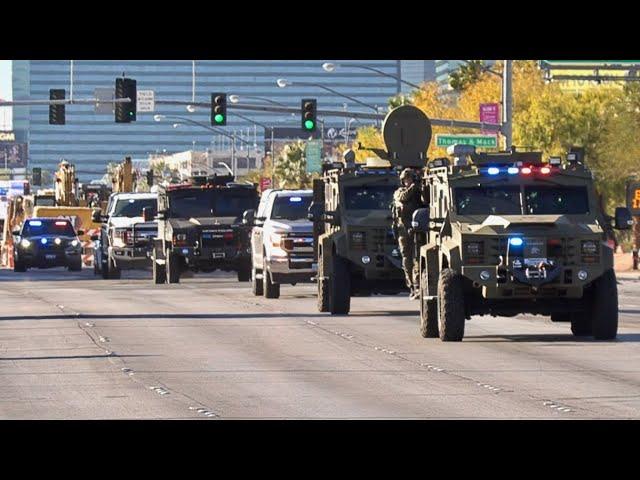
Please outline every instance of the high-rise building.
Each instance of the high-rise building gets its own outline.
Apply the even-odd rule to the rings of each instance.
[[[401,60],[401,79],[417,85],[420,85],[425,82],[430,82],[436,80],[435,60]],[[409,85],[402,83],[401,88],[402,93],[408,93],[414,89]]]
[[[195,75],[195,102],[210,102],[212,91],[238,95],[241,102],[264,103],[250,96],[262,97],[299,109],[301,98],[318,98],[318,110],[327,109],[372,112],[378,107],[386,109],[388,98],[399,92],[400,60],[348,61],[378,69],[393,77],[386,77],[364,69],[345,67],[331,73],[322,70],[322,61],[312,60],[273,61],[263,60],[199,60],[194,63],[190,60],[150,60],[140,61],[76,60],[73,69],[73,98],[94,98],[96,89],[115,87],[115,78],[124,75],[137,80],[137,90],[153,90],[157,100],[191,101]],[[174,153],[189,150],[201,150],[228,143],[230,139],[170,116],[180,116],[210,125],[210,110],[201,106],[191,113],[183,106],[157,105],[154,113],[138,112],[136,122],[120,124],[115,123],[113,114],[96,113],[93,105],[71,105],[66,107],[66,125],[48,125],[48,106],[14,107],[13,126],[19,141],[29,142],[29,165],[53,171],[62,157],[75,164],[81,180],[99,177],[109,162],[118,162],[126,155],[143,159],[156,152]],[[70,61],[66,60],[13,61],[13,99],[49,99],[49,89],[67,89],[66,98],[70,97]],[[246,147],[247,142],[262,144],[266,127],[299,127],[299,115],[234,110],[230,101],[227,126],[218,128],[224,133],[242,138],[245,142],[236,143],[239,151]],[[318,87],[301,85],[295,82],[320,84],[341,93],[355,98],[370,107],[363,106]],[[335,127],[338,131],[345,125],[345,118],[324,118],[326,128]],[[276,84],[278,78],[285,78],[293,84],[281,89]],[[154,121],[154,114],[167,115],[166,121]],[[240,118],[235,112],[251,118],[258,124]]]

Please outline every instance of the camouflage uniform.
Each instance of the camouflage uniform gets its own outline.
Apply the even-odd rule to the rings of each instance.
[[[411,227],[412,216],[415,210],[423,206],[419,181],[414,181],[414,183],[408,187],[403,185],[394,192],[394,225],[397,231],[397,235],[407,287],[414,293],[418,291],[419,285],[419,266],[415,259],[415,240],[413,235],[410,231]],[[411,170],[405,169],[401,175],[401,180],[414,173]]]

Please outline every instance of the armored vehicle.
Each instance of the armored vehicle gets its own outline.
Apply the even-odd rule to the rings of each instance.
[[[255,185],[234,183],[231,175],[224,176],[198,177],[187,183],[158,186],[158,235],[155,239],[152,253],[153,275],[155,284],[166,283],[178,283],[182,272],[189,270],[196,272],[210,272],[215,270],[236,271],[239,281],[249,281],[251,277],[251,249],[249,235],[251,226],[242,223],[243,212],[250,209],[255,209],[258,204],[258,196]]]
[[[611,229],[630,229],[630,211],[617,207],[614,218],[606,216],[597,200],[592,174],[577,151],[544,161],[540,152],[476,153],[473,147],[458,145],[448,148],[452,158],[433,159],[422,171],[423,190],[427,192],[430,207],[414,212],[412,226],[420,239],[420,330],[423,337],[439,337],[444,341],[462,341],[466,321],[473,315],[512,316],[525,313],[551,316],[552,321],[569,322],[574,335],[608,339],[617,337],[618,307],[616,278],[613,268],[613,251],[606,238]]]

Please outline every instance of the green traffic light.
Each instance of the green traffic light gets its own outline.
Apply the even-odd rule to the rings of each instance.
[[[224,116],[221,114],[216,114],[214,117],[214,121],[217,123],[222,123],[224,120]]]
[[[314,122],[311,120],[306,120],[304,123],[305,128],[308,130],[312,130],[314,127]]]

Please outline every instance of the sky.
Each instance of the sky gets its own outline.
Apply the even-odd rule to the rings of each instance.
[[[9,100],[12,98],[11,85],[11,60],[0,60],[0,98],[4,100]],[[11,107],[0,107],[0,130],[7,130],[11,129]]]

